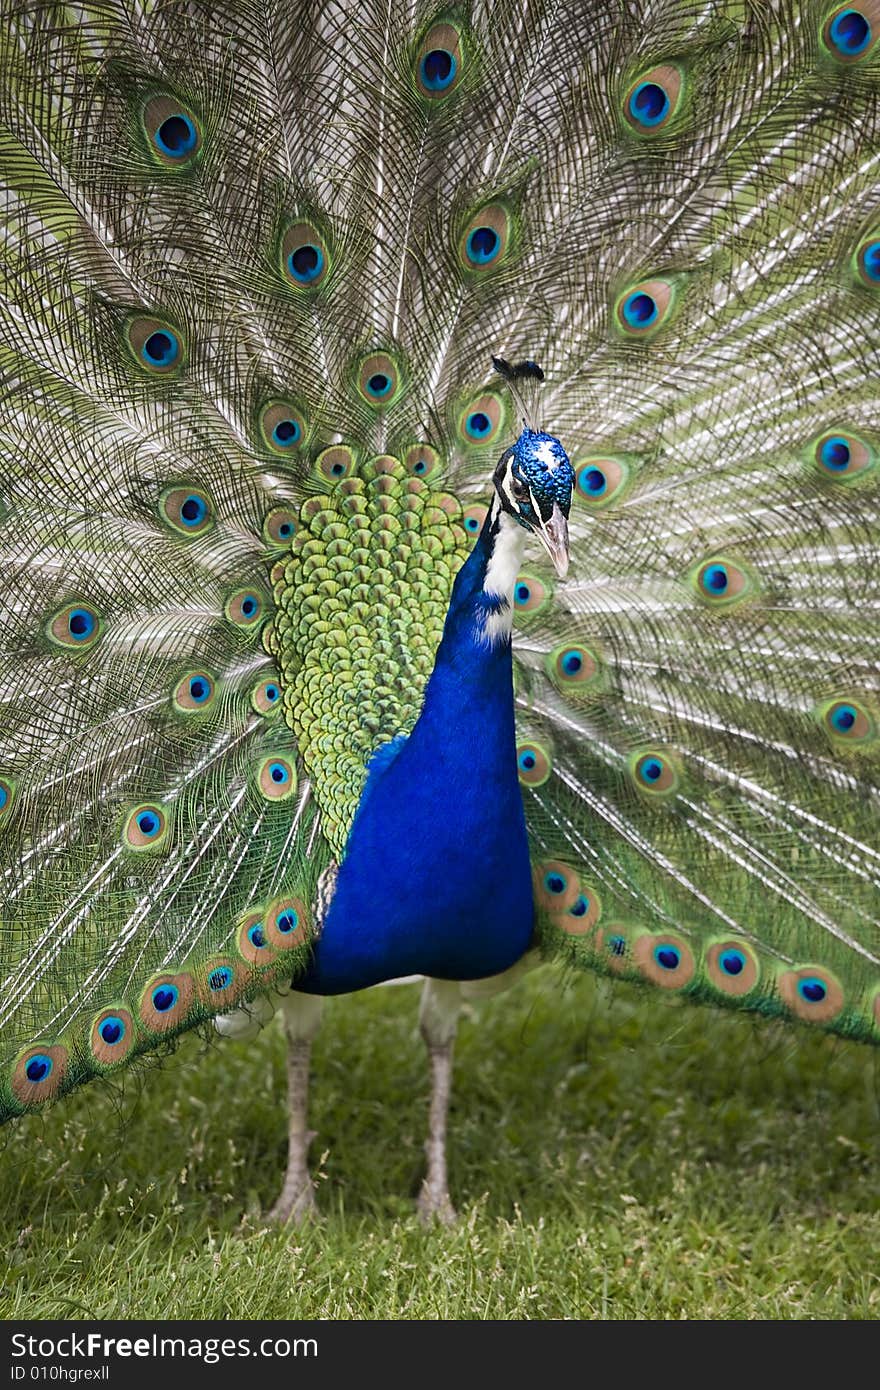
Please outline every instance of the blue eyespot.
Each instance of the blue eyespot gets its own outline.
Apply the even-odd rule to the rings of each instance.
[[[519,755],[518,762],[519,769],[525,772],[533,771],[537,765],[537,758],[533,750],[526,749]]]
[[[847,440],[840,436],[832,436],[822,443],[820,451],[820,461],[824,467],[833,472],[842,472],[848,468],[851,457],[851,449]]]
[[[726,565],[715,563],[707,566],[704,570],[701,577],[704,588],[709,592],[716,595],[721,595],[728,589],[729,580]]]
[[[272,442],[279,447],[284,448],[295,447],[300,441],[303,432],[298,422],[291,419],[283,419],[276,424],[271,435]]]
[[[240,608],[242,615],[246,618],[253,617],[257,610],[258,605],[256,599],[250,595],[246,595],[241,601]]]
[[[298,915],[291,909],[287,909],[277,917],[276,924],[278,931],[284,934],[287,934],[295,930],[298,924]]]
[[[388,394],[392,386],[392,378],[385,373],[378,372],[371,375],[366,382],[367,389],[372,396],[376,398],[383,398]]]
[[[471,534],[475,534],[479,532],[481,523],[479,521],[474,515],[465,517],[464,522],[464,527],[467,532]]]
[[[189,682],[189,692],[192,699],[197,705],[203,703],[210,697],[211,691],[211,686],[209,681],[203,676],[193,676]]]
[[[468,415],[465,424],[466,433],[473,439],[479,440],[487,436],[492,428],[492,423],[488,415],[480,410]]]
[[[848,58],[857,56],[863,52],[871,42],[872,32],[870,24],[860,11],[853,9],[844,9],[832,20],[827,31],[829,40],[841,55]]]
[[[71,638],[76,642],[86,642],[94,635],[97,623],[95,615],[89,610],[82,608],[75,608],[70,611],[68,618],[68,630]]]
[[[550,872],[544,876],[544,887],[547,892],[554,895],[562,894],[566,891],[567,885],[566,880],[559,873]]]
[[[53,1059],[45,1054],[33,1054],[25,1065],[25,1074],[29,1082],[37,1084],[46,1080],[50,1075],[53,1069]]]
[[[299,284],[306,285],[313,283],[321,274],[324,268],[325,260],[322,250],[317,246],[311,243],[306,243],[299,246],[288,256],[287,263],[288,269],[293,279]]]
[[[643,291],[635,291],[624,300],[621,311],[627,324],[634,329],[640,330],[648,327],[658,318],[658,308],[655,298]]]
[[[721,969],[725,974],[735,977],[741,974],[746,965],[746,956],[738,950],[729,949],[721,953],[718,960]]]
[[[154,811],[146,810],[139,813],[136,818],[137,827],[141,834],[147,839],[154,838],[159,832],[161,828],[161,822],[159,817]]]
[[[9,799],[9,792],[7,786],[0,782],[0,812],[5,807]]]
[[[842,733],[848,733],[855,725],[858,717],[856,709],[851,705],[840,703],[832,710],[829,717],[832,725],[836,730]]]
[[[585,916],[589,910],[589,901],[585,896],[581,894],[569,910],[571,915],[578,917]]]
[[[594,466],[589,466],[581,471],[578,481],[580,487],[586,494],[595,497],[603,496],[607,488],[607,479],[605,473],[600,469]]]
[[[626,949],[626,942],[624,937],[617,935],[608,938],[607,945],[610,952],[617,957],[624,956]]]
[[[515,586],[514,597],[514,601],[517,606],[523,606],[527,604],[531,596],[531,591],[529,587],[526,583],[520,582]]]
[[[561,665],[564,675],[571,676],[575,676],[579,674],[583,667],[583,659],[581,653],[575,650],[571,650],[562,654]]]
[[[266,940],[263,927],[261,923],[257,923],[250,927],[247,933],[247,938],[255,948],[262,949],[266,947]]]
[[[638,766],[638,772],[641,779],[649,785],[656,783],[663,773],[663,764],[658,758],[649,756],[641,760]]]
[[[430,51],[423,56],[420,65],[420,74],[422,83],[427,90],[433,92],[441,92],[447,89],[454,80],[457,69],[457,63],[454,54],[445,49],[438,48]]]
[[[176,1005],[179,997],[179,992],[176,986],[172,984],[164,984],[154,988],[151,995],[151,1001],[154,1009],[160,1013],[166,1013]]]
[[[669,97],[663,87],[654,82],[643,82],[635,87],[629,98],[629,110],[634,122],[646,128],[651,128],[660,124],[668,114],[670,107]]]
[[[860,256],[861,267],[868,278],[876,282],[880,282],[880,241],[874,241],[864,246]]]
[[[117,1016],[108,1016],[100,1024],[98,1031],[103,1042],[109,1046],[113,1046],[123,1040],[126,1032],[125,1025],[122,1019]]]
[[[813,977],[799,979],[797,987],[798,993],[807,1003],[814,1004],[822,1002],[827,996],[827,986],[820,979]]]
[[[219,992],[228,989],[233,981],[233,972],[229,967],[224,966],[215,968],[210,974],[208,980],[209,987],[212,992]]]
[[[653,953],[655,961],[662,969],[671,971],[677,969],[681,962],[681,953],[677,948],[667,943],[662,943],[654,947]]]
[[[208,507],[204,498],[195,494],[191,494],[184,499],[180,506],[179,516],[183,525],[189,527],[196,527],[204,521],[208,513]]]
[[[155,142],[162,154],[174,159],[183,159],[194,150],[197,140],[197,133],[193,121],[182,111],[166,118],[155,132]]]
[[[269,776],[276,785],[281,786],[287,783],[290,777],[290,772],[287,766],[280,762],[274,762],[269,765]]]
[[[498,256],[501,246],[501,240],[498,234],[493,228],[486,226],[480,226],[471,231],[467,238],[466,245],[466,254],[471,263],[478,266],[483,266],[489,264]]]
[[[179,343],[175,335],[168,329],[161,329],[150,334],[143,344],[141,351],[144,359],[148,365],[156,367],[167,367],[172,365],[179,356]]]
[[[277,685],[270,683],[265,687],[264,692],[265,699],[271,703],[275,703],[280,697],[280,691]]]

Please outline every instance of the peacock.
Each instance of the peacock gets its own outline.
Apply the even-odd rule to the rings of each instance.
[[[716,1007],[754,1011],[867,1042],[880,1042],[880,506],[880,0],[273,0],[8,0],[0,42],[4,216],[0,334],[0,952],[0,1117],[21,1116],[213,1019],[223,1034],[248,1038],[281,1002],[288,1042],[289,1162],[275,1216],[304,1218],[315,1205],[307,1162],[309,1053],[325,998],[413,975],[425,978],[420,1018],[432,1083],[422,1214],[451,1219],[445,1147],[453,1045],[462,998],[503,988],[538,959],[625,980]]]

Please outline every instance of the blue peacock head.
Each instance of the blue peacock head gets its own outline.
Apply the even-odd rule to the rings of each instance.
[[[496,468],[493,481],[501,509],[539,540],[548,552],[559,576],[564,577],[569,565],[568,522],[575,477],[569,458],[559,440],[549,434],[526,427],[514,445],[503,454]]]

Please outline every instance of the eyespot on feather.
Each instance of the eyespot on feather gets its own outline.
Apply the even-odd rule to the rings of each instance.
[[[440,470],[442,461],[440,455],[430,444],[413,444],[404,451],[403,458],[403,463],[406,470],[415,477],[426,480],[437,474]]]
[[[221,1012],[235,1006],[244,991],[247,981],[247,974],[241,963],[227,956],[211,957],[211,959],[198,967],[195,978],[197,991],[200,1002],[212,1011]]]
[[[558,646],[545,657],[545,667],[552,681],[562,693],[569,696],[586,695],[594,691],[601,682],[602,669],[595,653],[578,642],[568,642]]]
[[[821,30],[821,37],[826,50],[836,62],[847,65],[859,63],[869,57],[874,50],[880,30],[880,0],[861,0],[857,6],[850,5],[836,6],[827,16]]]
[[[174,374],[185,365],[185,342],[179,330],[168,322],[152,317],[139,315],[128,319],[125,330],[125,338],[135,361],[140,368],[154,375],[167,375]]]
[[[757,587],[754,577],[745,566],[724,555],[714,555],[702,561],[690,571],[689,578],[697,597],[711,607],[718,609],[731,608],[743,600],[755,594]]]
[[[631,130],[641,136],[654,136],[668,127],[680,110],[683,92],[683,72],[674,64],[661,64],[642,74],[628,89],[623,104],[623,114]]]
[[[576,488],[577,495],[594,511],[602,510],[621,498],[630,479],[630,467],[624,459],[611,456],[589,456],[578,461],[575,466]]]
[[[833,975],[822,967],[808,965],[781,972],[777,982],[780,995],[790,1011],[800,1018],[810,1022],[822,1023],[832,1021],[844,1008],[844,996],[842,988]]]
[[[880,289],[880,229],[875,229],[862,239],[857,248],[854,258],[853,267],[856,275],[862,284],[873,290]]]
[[[288,548],[297,530],[298,514],[291,507],[279,506],[269,512],[263,522],[263,535],[270,546],[281,548]]]
[[[194,996],[194,982],[191,974],[187,972],[163,972],[153,977],[143,990],[138,1007],[138,1016],[144,1027],[151,1033],[164,1033],[179,1027],[189,1014]]]
[[[686,940],[677,933],[651,933],[645,932],[637,937],[633,944],[632,954],[635,965],[644,977],[660,987],[667,989],[679,989],[688,983],[694,975],[695,967],[693,954]]]
[[[402,387],[402,377],[399,365],[388,352],[376,352],[368,355],[360,361],[356,374],[356,385],[361,398],[374,409],[383,410],[394,404],[400,394]]]
[[[282,707],[280,682],[274,677],[262,679],[253,689],[250,696],[251,705],[257,713],[266,717],[271,717],[277,714]]]
[[[261,407],[258,413],[258,423],[261,442],[273,454],[280,457],[289,456],[297,451],[303,443],[307,432],[307,422],[304,414],[298,406],[289,401],[273,400]]]
[[[326,242],[318,228],[306,219],[290,224],[282,236],[280,248],[281,269],[287,284],[298,291],[315,291],[325,282],[330,268],[330,258]]]
[[[200,152],[202,144],[202,135],[200,123],[190,108],[166,93],[152,96],[144,105],[141,119],[150,152],[163,167],[181,169],[190,166]]]
[[[170,825],[169,817],[165,809],[156,803],[141,803],[129,811],[125,819],[122,838],[127,847],[137,852],[158,851],[164,848],[167,842]]]
[[[652,337],[670,324],[677,308],[678,292],[672,281],[657,278],[642,281],[623,290],[615,302],[614,319],[618,330],[624,337],[632,339],[646,339]]]
[[[55,645],[73,650],[83,650],[93,647],[103,632],[103,624],[95,609],[85,603],[72,603],[67,605],[50,619],[45,630],[48,637]]]
[[[582,936],[592,931],[601,917],[602,907],[600,898],[593,888],[582,883],[579,892],[570,906],[564,911],[551,913],[551,922],[569,935]]]
[[[669,753],[653,748],[639,750],[628,757],[628,768],[634,785],[641,792],[652,798],[664,798],[672,795],[679,789],[680,775]]]
[[[521,785],[535,788],[543,785],[550,777],[552,766],[551,756],[542,745],[532,740],[520,742],[517,746],[516,755],[518,779]]]
[[[266,937],[270,946],[276,950],[287,951],[304,944],[309,924],[309,917],[303,902],[296,896],[283,896],[272,901],[267,908],[264,921]]]
[[[318,476],[332,483],[337,483],[349,477],[353,472],[355,464],[355,453],[349,446],[339,444],[330,446],[322,451],[318,456],[315,462],[315,471]]]
[[[497,268],[503,263],[510,246],[512,223],[510,213],[502,203],[494,203],[486,206],[473,215],[466,224],[458,242],[459,262],[463,271],[480,275]]]
[[[52,1098],[58,1094],[64,1081],[68,1063],[68,1049],[60,1043],[40,1043],[30,1047],[20,1054],[13,1066],[11,1081],[11,1089],[16,1099],[23,1105],[33,1105]]]
[[[295,795],[297,788],[296,768],[292,759],[284,755],[274,754],[263,759],[257,767],[256,782],[261,794],[267,801],[286,801]]]
[[[632,942],[638,937],[638,932],[627,924],[616,922],[597,927],[593,939],[593,944],[598,955],[607,969],[616,974],[621,974],[633,970]]]
[[[264,922],[264,914],[260,911],[250,911],[240,921],[236,931],[236,940],[239,953],[250,965],[260,967],[270,965],[277,959],[277,949],[270,944]]]
[[[736,997],[743,997],[754,989],[760,979],[760,964],[753,950],[738,937],[711,943],[707,948],[705,956],[706,971],[713,985],[724,994]]]
[[[136,1041],[134,1022],[131,1013],[123,1006],[112,1006],[102,1010],[92,1021],[89,1034],[90,1048],[94,1059],[102,1068],[111,1067],[123,1061],[128,1055]]]
[[[813,710],[833,744],[858,746],[872,743],[877,737],[877,723],[870,709],[860,700],[854,697],[825,700]]]
[[[569,865],[559,860],[540,861],[532,866],[535,903],[536,908],[552,914],[566,912],[574,906],[581,891],[580,880],[576,870]]]
[[[159,501],[159,513],[162,520],[178,534],[191,537],[203,534],[214,525],[214,507],[210,497],[204,490],[182,486],[175,486],[162,491]]]
[[[265,603],[261,595],[255,589],[245,588],[235,592],[226,602],[224,609],[225,618],[239,629],[250,630],[258,626],[266,616]]]
[[[522,571],[517,577],[514,585],[513,598],[514,614],[515,618],[532,618],[546,607],[552,599],[553,589],[550,583],[527,571]]]
[[[210,708],[216,698],[216,679],[204,670],[194,670],[186,673],[178,682],[174,689],[172,698],[174,707],[178,712],[187,715],[202,712]]]
[[[809,448],[809,453],[821,476],[839,483],[848,481],[872,469],[877,462],[878,452],[875,447],[852,432],[841,429],[824,433]]]
[[[494,393],[484,392],[469,402],[459,414],[457,426],[459,437],[464,444],[470,448],[486,446],[495,440],[505,422],[506,414],[501,398]]]
[[[442,21],[432,25],[425,34],[416,50],[414,61],[414,72],[419,93],[432,104],[442,101],[451,95],[460,84],[465,68],[465,58],[460,30],[450,21]]]
[[[462,524],[466,533],[472,540],[476,540],[482,530],[489,508],[482,504],[472,504],[464,509],[462,516]]]
[[[12,779],[5,776],[0,776],[0,828],[7,824],[14,804],[16,792],[16,786]]]

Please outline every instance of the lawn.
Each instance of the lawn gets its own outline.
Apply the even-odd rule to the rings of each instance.
[[[880,1053],[806,1031],[686,1006],[635,988],[584,979],[566,988],[549,968],[465,1015],[460,1033],[451,1126],[451,1185],[461,1218],[455,1229],[422,1230],[413,1211],[421,1173],[427,1093],[426,1057],[417,1033],[418,986],[404,986],[331,1002],[315,1051],[312,1117],[321,1223],[302,1232],[271,1229],[261,1218],[281,1177],[285,1141],[283,1043],[277,1021],[250,1045],[185,1039],[176,1054],[112,1087],[96,1085],[3,1131],[0,1201],[5,1232],[0,1310],[5,1318],[820,1318],[872,1318],[880,1315],[880,1100]]]

